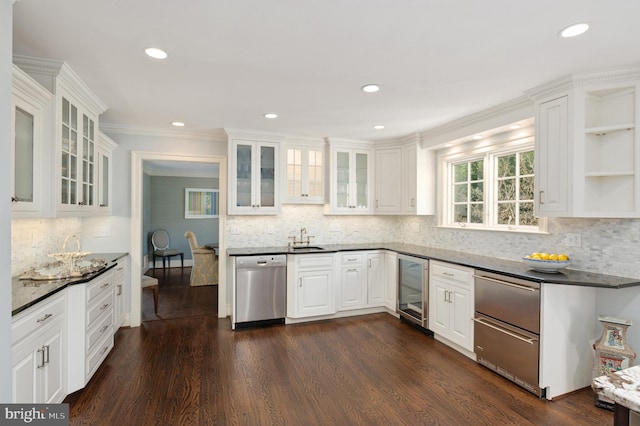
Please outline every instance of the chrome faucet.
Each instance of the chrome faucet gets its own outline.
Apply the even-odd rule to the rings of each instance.
[[[301,227],[300,230],[300,234],[299,241],[297,235],[294,235],[287,238],[292,240],[293,241],[288,243],[289,248],[294,247],[300,246],[306,243],[306,247],[310,245],[310,239],[314,237],[309,235],[308,235],[306,227]],[[306,240],[305,238],[306,235]]]

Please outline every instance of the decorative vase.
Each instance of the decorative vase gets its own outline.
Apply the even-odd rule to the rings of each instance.
[[[611,317],[601,317],[598,318],[602,325],[603,329],[602,335],[599,339],[593,346],[595,350],[595,377],[605,375],[631,367],[636,356],[636,354],[626,341],[626,334],[628,327],[632,325],[632,321]],[[613,410],[614,402],[608,398],[601,395],[596,395],[595,405],[599,407]]]

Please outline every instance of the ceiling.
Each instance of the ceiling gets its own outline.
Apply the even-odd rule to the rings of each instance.
[[[191,0],[182,2],[161,0],[21,0],[14,4],[14,54],[66,61],[109,108],[100,118],[102,128],[148,131],[176,131],[170,123],[177,120],[187,123],[182,131],[218,135],[223,128],[255,130],[288,135],[376,140],[398,138],[439,125],[522,95],[525,90],[565,74],[640,62],[640,0],[538,0],[532,1],[478,0]],[[578,21],[591,23],[591,31],[570,40],[556,35],[563,28]],[[149,59],[142,52],[148,46],[163,48],[170,56],[164,61]],[[364,93],[359,89],[370,82],[382,86],[378,93]],[[268,111],[280,115],[275,120],[262,117]],[[385,125],[383,130],[374,130],[373,125]]]

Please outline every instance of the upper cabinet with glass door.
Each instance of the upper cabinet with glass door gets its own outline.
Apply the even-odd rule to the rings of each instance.
[[[298,204],[324,204],[324,186],[325,164],[324,158],[325,144],[324,140],[317,141],[293,142],[291,141],[286,143],[283,150],[284,154],[284,170],[286,170],[286,175],[284,179],[283,199],[283,203]]]
[[[53,215],[51,209],[46,209],[52,203],[45,198],[50,196],[51,189],[46,187],[45,183],[50,181],[47,176],[47,171],[51,172],[50,157],[50,143],[45,142],[44,127],[48,113],[52,95],[38,83],[14,65],[13,69],[12,90],[12,171],[11,175],[12,185],[12,217],[16,218],[25,217],[41,217]]]
[[[52,131],[55,136],[56,146],[55,178],[56,184],[56,215],[61,216],[76,216],[93,215],[98,212],[97,158],[96,150],[99,115],[105,111],[106,107],[97,97],[80,79],[66,63],[60,61],[44,60],[15,56],[13,62],[54,94]]]
[[[98,213],[105,215],[110,215],[112,211],[112,153],[117,145],[115,142],[102,132],[98,131],[98,141],[96,153],[97,163],[97,203]]]
[[[373,152],[370,144],[349,142],[345,143],[331,141],[330,185],[329,198],[329,214],[372,214],[373,182],[372,160]]]
[[[280,213],[280,165],[279,161],[280,143],[281,137],[275,137],[226,131],[230,136],[229,143],[230,162],[229,173],[229,197],[228,214],[268,215]]]

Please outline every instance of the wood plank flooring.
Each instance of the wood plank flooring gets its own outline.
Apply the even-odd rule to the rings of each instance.
[[[609,425],[613,423],[613,413],[594,407],[593,392],[587,389],[555,401],[541,400],[407,324],[387,314],[378,314],[311,323],[231,331],[229,319],[219,319],[212,314],[145,321],[141,327],[121,330],[116,334],[116,346],[86,388],[68,397],[72,425],[447,425]],[[163,297],[161,282],[159,318],[164,312],[184,312],[186,308],[170,308],[172,297]],[[143,308],[153,317],[153,304],[146,301]],[[197,291],[187,286],[183,292]]]

